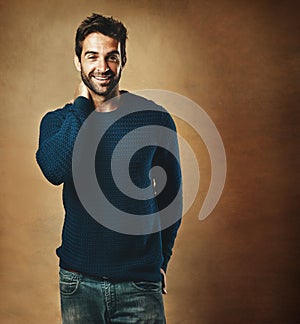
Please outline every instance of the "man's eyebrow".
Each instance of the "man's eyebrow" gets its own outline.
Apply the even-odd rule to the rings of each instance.
[[[98,52],[94,51],[88,51],[86,52],[85,52],[84,56],[85,54],[85,56],[89,54],[94,54],[95,55],[96,54],[97,56]]]
[[[106,56],[116,54],[120,55],[119,51],[117,50],[113,50],[109,52],[106,54]],[[100,54],[96,51],[88,51],[86,52],[85,52],[84,56],[91,54],[96,55]]]
[[[111,55],[116,54],[120,55],[119,51],[118,50],[114,50],[108,53],[107,54],[107,55]]]

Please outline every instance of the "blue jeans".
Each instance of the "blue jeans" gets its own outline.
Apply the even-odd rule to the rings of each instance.
[[[105,280],[99,280],[76,273],[65,270],[61,268],[59,273],[60,279],[60,286],[61,308],[63,324],[111,323],[120,323],[124,324],[131,323],[145,323],[149,324],[153,323],[158,324],[166,323],[165,319],[161,288],[161,282],[112,282]]]

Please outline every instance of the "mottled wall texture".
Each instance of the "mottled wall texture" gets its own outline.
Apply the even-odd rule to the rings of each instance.
[[[111,15],[125,22],[129,30],[128,63],[124,71],[121,88],[131,90],[150,88],[171,90],[194,100],[208,113],[220,132],[226,150],[228,166],[226,184],[221,199],[212,214],[203,221],[198,221],[198,214],[209,183],[210,163],[203,143],[190,127],[178,120],[178,129],[190,142],[200,160],[201,182],[197,199],[184,218],[168,273],[168,294],[165,298],[168,323],[231,324],[300,323],[299,304],[300,247],[299,238],[299,74],[297,79],[296,71],[299,66],[299,1],[237,0],[162,1],[130,0],[125,1],[33,0],[1,0],[1,135],[0,139],[1,165],[1,323],[60,323],[58,281],[58,260],[54,251],[59,244],[63,219],[61,188],[53,186],[44,179],[35,161],[39,123],[46,111],[60,107],[73,96],[79,77],[73,65],[73,47],[75,30],[82,19],[94,12]],[[193,173],[185,175],[186,187],[193,183]]]

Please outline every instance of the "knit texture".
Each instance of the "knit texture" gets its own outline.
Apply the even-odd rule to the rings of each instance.
[[[166,269],[171,256],[174,243],[180,223],[180,219],[182,211],[182,203],[181,198],[176,209],[179,220],[167,228],[153,234],[141,235],[133,235],[120,233],[106,227],[91,217],[82,204],[75,189],[72,171],[72,157],[75,141],[79,131],[85,120],[94,110],[92,102],[83,97],[78,97],[73,104],[67,104],[62,108],[47,113],[41,121],[40,130],[39,146],[36,155],[36,159],[44,175],[52,184],[57,185],[63,184],[63,202],[65,213],[61,245],[57,250],[61,267],[74,270],[90,276],[119,281],[135,280],[157,281],[161,279],[160,268]],[[166,127],[176,132],[175,124],[169,113],[149,100],[130,94],[126,94],[133,97],[135,103],[140,104],[143,109],[139,111],[129,112],[123,117],[115,121],[102,138],[98,146],[95,161],[96,174],[99,185],[110,202],[119,209],[137,215],[156,213],[170,204],[179,191],[181,195],[181,175],[179,162],[179,156],[174,157],[167,149],[154,145],[150,145],[138,150],[132,157],[129,164],[129,172],[132,182],[141,189],[153,185],[148,173],[153,166],[161,166],[167,174],[167,182],[162,192],[152,199],[138,200],[128,196],[120,190],[113,180],[111,173],[111,160],[115,147],[123,137],[131,131],[140,127],[151,125]],[[100,113],[104,125],[112,122],[112,118],[116,118],[116,112]],[[178,153],[178,146],[176,133],[173,137],[166,139],[166,146],[173,146]],[[160,134],[151,134],[147,133],[131,141],[140,141],[143,136],[160,136]],[[126,146],[120,148],[118,156],[113,157],[122,160],[122,152],[127,149]],[[121,105],[117,110],[129,108]],[[125,145],[137,145],[138,143],[129,143]],[[102,212],[109,214],[109,209]]]

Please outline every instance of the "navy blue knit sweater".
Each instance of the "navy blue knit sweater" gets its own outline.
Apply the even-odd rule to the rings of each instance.
[[[177,221],[172,225],[155,233],[143,235],[133,235],[120,233],[104,226],[93,218],[89,214],[81,203],[75,188],[72,172],[72,155],[75,141],[79,131],[84,122],[94,109],[92,102],[83,97],[78,97],[73,104],[67,104],[62,108],[47,113],[41,121],[40,130],[39,146],[36,155],[37,161],[44,175],[52,184],[57,185],[63,184],[63,202],[65,210],[65,217],[62,235],[62,244],[57,250],[61,267],[74,270],[90,276],[119,281],[131,280],[138,281],[160,281],[160,268],[166,270],[180,223],[182,209],[181,198],[176,209],[178,214]],[[104,136],[97,150],[95,165],[98,180],[105,179],[101,185],[108,193],[108,197],[114,205],[127,212],[137,214],[151,214],[163,209],[172,201],[177,193],[181,193],[181,176],[180,167],[177,159],[172,158],[167,150],[155,145],[148,146],[134,154],[130,163],[130,175],[134,184],[142,188],[149,186],[149,170],[154,166],[161,165],[167,174],[167,183],[162,192],[156,198],[138,201],[124,195],[111,180],[109,172],[111,153],[118,142],[129,132],[139,127],[150,125],[162,126],[176,131],[175,125],[170,115],[161,106],[157,111],[152,107],[159,107],[148,100],[131,94],[127,94],[142,105],[143,110],[128,114],[110,127],[107,136]],[[98,113],[103,115],[103,123],[110,122],[114,112],[109,113]],[[177,148],[176,134],[171,144]],[[121,105],[117,110],[126,109]]]

